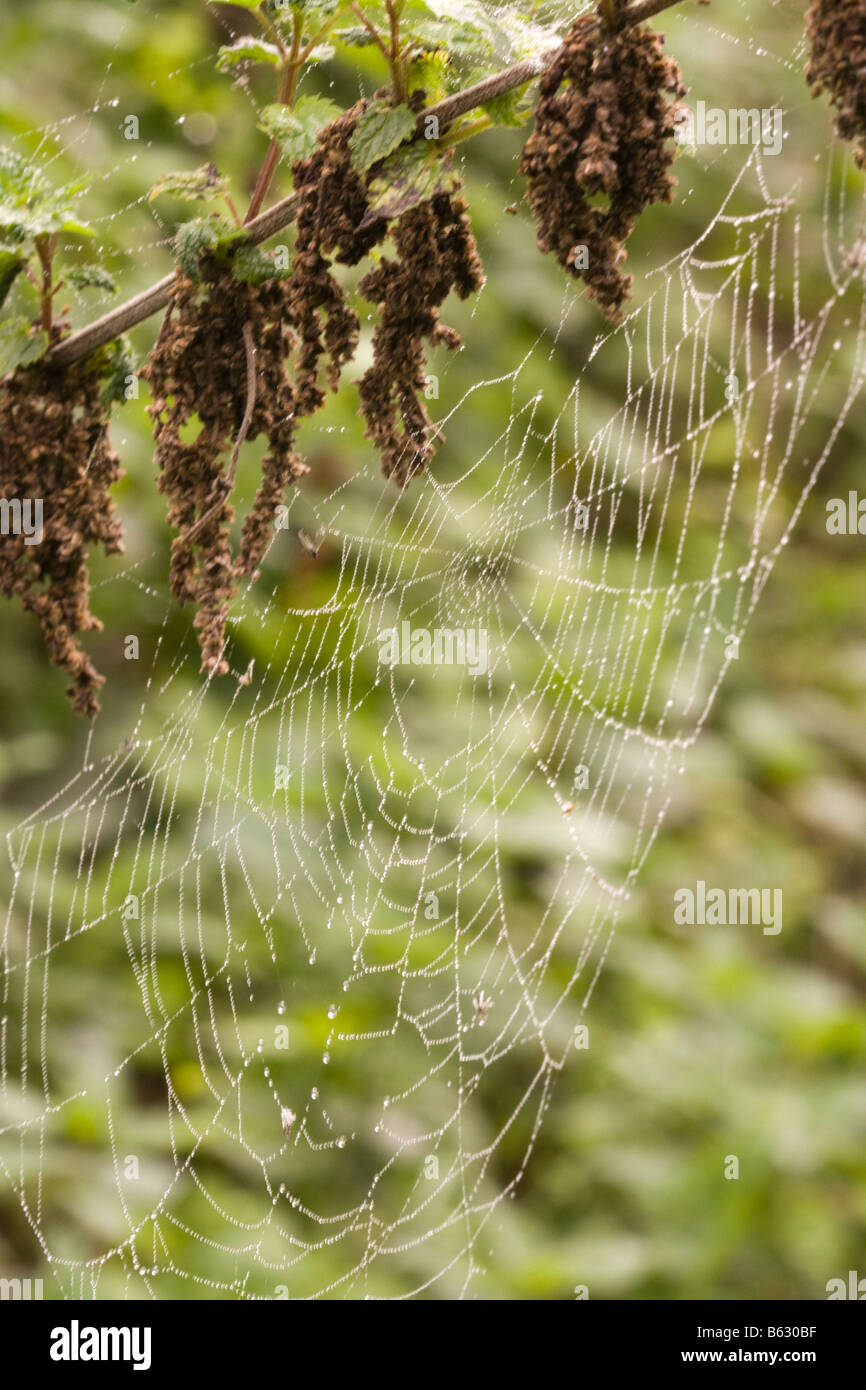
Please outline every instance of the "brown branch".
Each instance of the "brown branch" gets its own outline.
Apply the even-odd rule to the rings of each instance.
[[[166,306],[175,276],[174,271],[150,288],[59,343],[48,354],[46,360],[59,366],[66,366],[83,359],[101,346],[113,340]],[[417,118],[417,133],[425,134],[425,124],[432,116],[437,119],[440,127],[447,126],[460,116],[497,96],[529,83],[539,76],[555,57],[559,50],[554,49],[536,58],[526,60],[445,99],[426,109]],[[258,244],[275,235],[294,221],[299,199],[293,193],[249,221],[244,229],[252,244]],[[640,23],[684,0],[636,0],[618,17],[621,25]],[[697,4],[707,4],[710,0],[697,0]]]

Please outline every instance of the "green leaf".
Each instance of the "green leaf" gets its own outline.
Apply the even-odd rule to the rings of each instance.
[[[392,107],[384,100],[377,100],[367,107],[359,119],[350,141],[350,147],[353,165],[357,173],[362,174],[371,166],[390,155],[405,140],[415,132],[416,117],[406,104]]]
[[[535,23],[519,14],[510,12],[507,7],[491,13],[488,25],[500,69],[503,62],[507,65],[527,58],[537,58],[556,49],[560,41],[559,35],[549,26]]]
[[[231,267],[234,278],[245,284],[260,284],[272,279],[279,278],[283,273],[276,266],[272,257],[249,242],[240,244],[231,252]]]
[[[128,337],[124,336],[98,348],[87,360],[86,365],[88,370],[104,380],[105,384],[100,394],[101,402],[106,406],[127,400],[126,392],[127,380],[134,375],[135,367],[131,344]]]
[[[341,108],[327,98],[309,96],[299,99],[293,108],[275,103],[264,108],[261,114],[260,128],[277,141],[287,162],[292,165],[312,154],[316,150],[318,133],[342,114]]]
[[[43,176],[21,155],[7,147],[0,147],[0,198],[13,200],[21,204],[35,196],[39,196],[49,190],[49,186]]]
[[[34,166],[15,151],[0,147],[0,238],[18,243],[41,236],[49,236],[65,232],[78,235],[91,234],[90,228],[79,222],[70,205],[72,198],[82,189],[80,184],[54,189]]]
[[[79,289],[94,288],[99,288],[113,293],[117,293],[117,286],[112,276],[104,269],[95,265],[88,265],[70,269],[65,272],[64,277],[68,283]]]
[[[27,241],[29,236],[32,241],[32,236],[28,229],[28,220],[25,215],[0,201],[0,236],[5,241],[13,244],[20,245]]]
[[[205,253],[214,252],[219,248],[228,247],[244,233],[226,219],[212,214],[207,217],[195,219],[181,225],[176,233],[173,244],[175,256],[181,268],[188,278],[195,280],[200,278],[200,260]]]
[[[428,200],[438,193],[457,190],[459,178],[449,159],[422,140],[392,155],[381,165],[369,186],[370,199],[368,211],[361,223],[361,228],[381,217],[390,220],[400,216],[411,208]]]
[[[412,26],[412,38],[424,47],[434,50],[443,50],[455,57],[464,59],[488,57],[492,58],[495,53],[488,33],[476,24],[446,17],[440,18],[432,17],[414,22]]]
[[[242,63],[266,63],[276,66],[280,62],[280,51],[275,45],[253,36],[243,36],[230,45],[223,45],[217,52],[216,69],[221,72],[228,71]]]
[[[369,31],[362,27],[354,27],[336,31],[334,36],[343,44],[350,47],[357,47],[361,48],[374,45],[374,41]]]
[[[151,201],[164,192],[183,199],[212,201],[224,195],[228,186],[226,178],[221,175],[213,163],[208,163],[193,171],[181,171],[164,175],[151,188],[148,200]]]
[[[538,56],[558,46],[559,38],[552,28],[532,21],[519,9],[509,6],[492,7],[477,0],[427,0],[416,17],[414,0],[408,0],[406,13],[407,29],[413,39],[443,47],[456,57],[464,59],[486,59],[496,71],[522,57]]]
[[[26,318],[19,316],[0,323],[0,377],[20,367],[28,366],[42,356],[49,346],[49,335],[43,330],[33,331],[30,323]]]
[[[413,59],[409,68],[408,81],[410,95],[423,90],[428,105],[440,100],[447,93],[447,73],[451,58],[444,49],[423,52]]]
[[[481,110],[499,127],[518,128],[524,124],[532,110],[531,103],[526,100],[526,87],[498,95],[482,105]]]
[[[63,215],[59,220],[59,225],[53,225],[51,229],[53,231],[82,236],[94,236],[94,231],[88,224],[81,222],[76,218],[71,215]]]
[[[13,251],[0,248],[0,307],[4,303],[17,277],[24,268],[25,260]]]
[[[80,235],[92,235],[92,229],[77,219],[68,208],[53,206],[45,200],[32,208],[24,207],[15,207],[6,202],[0,201],[0,234],[4,239],[19,242],[34,240],[39,236],[49,236],[61,233]]]
[[[336,51],[333,44],[323,43],[317,45],[308,53],[306,62],[318,63],[328,61],[334,57]]]

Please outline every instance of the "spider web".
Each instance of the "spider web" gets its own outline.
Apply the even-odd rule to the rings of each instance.
[[[159,652],[134,727],[120,749],[95,754],[7,836],[11,881],[3,929],[0,1163],[57,1294],[68,1297],[435,1297],[490,1293],[488,1260],[507,1238],[506,1200],[518,1195],[560,1080],[576,1074],[592,1030],[591,993],[686,764],[778,558],[864,382],[864,333],[857,208],[845,203],[841,153],[826,153],[827,204],[820,229],[810,225],[794,193],[774,192],[760,150],[736,151],[730,189],[695,241],[652,270],[627,321],[584,347],[571,392],[538,390],[583,302],[565,288],[560,319],[507,373],[512,409],[467,467],[449,477],[447,445],[429,474],[398,496],[370,461],[316,496],[293,495],[288,529],[304,525],[340,559],[300,605],[267,579],[238,596],[231,623],[257,633],[256,664],[225,699],[199,675],[188,644]],[[381,633],[401,626],[486,633],[487,666],[382,663]],[[486,393],[503,391],[503,378],[483,380],[440,414],[446,435],[475,437]],[[93,943],[114,963],[122,940],[125,975],[100,1011]],[[84,1100],[102,1122],[70,1159],[68,1139]],[[134,566],[109,582],[140,590]],[[823,258],[821,295],[814,298],[814,260]],[[169,623],[170,601],[147,591]],[[73,1202],[79,1214],[73,1233],[63,1218]],[[73,1028],[81,1055],[63,1055]],[[808,255],[811,293],[800,284]]]

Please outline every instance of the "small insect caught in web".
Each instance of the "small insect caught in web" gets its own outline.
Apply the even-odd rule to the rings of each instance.
[[[291,1139],[292,1129],[296,1119],[296,1115],[289,1107],[281,1106],[280,1116],[282,1128],[287,1139]]]
[[[238,685],[243,686],[247,686],[251,685],[255,660],[253,657],[250,661],[244,673],[237,678]]]
[[[473,1002],[478,1018],[480,1024],[483,1025],[486,1021],[488,1013],[492,1005],[492,999],[486,995],[482,988],[478,988],[473,995]]]
[[[298,540],[305,552],[313,558],[316,558],[321,547],[321,538],[313,539],[305,530],[301,529],[297,532]]]

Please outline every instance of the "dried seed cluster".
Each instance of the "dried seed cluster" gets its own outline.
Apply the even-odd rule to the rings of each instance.
[[[352,167],[348,143],[365,103],[361,102],[324,131],[316,153],[293,167],[299,202],[296,246],[290,278],[253,286],[237,282],[229,267],[202,262],[202,284],[178,274],[157,344],[142,375],[150,382],[160,489],[169,497],[169,523],[180,531],[173,543],[170,582],[178,602],[194,602],[204,670],[221,676],[229,669],[223,654],[228,610],[242,574],[254,578],[273,533],[273,521],[287,487],[308,470],[294,449],[300,419],[317,411],[326,396],[319,379],[322,357],[328,357],[327,386],[335,391],[343,365],[353,357],[361,326],[325,256],[351,264],[361,259],[382,233],[383,225],[355,232],[367,209],[365,186]],[[231,495],[239,443],[262,434],[268,438],[260,488],[242,527],[239,555],[233,554],[230,532],[234,517]]]
[[[667,172],[675,154],[670,144],[675,128],[676,99],[686,95],[677,63],[663,53],[662,37],[650,29],[628,26],[610,33],[589,14],[576,20],[558,57],[542,77],[534,131],[525,145],[520,170],[528,179],[527,195],[536,223],[540,250],[555,254],[562,265],[586,284],[588,294],[612,323],[621,320],[623,301],[629,297],[631,279],[618,269],[626,254],[624,244],[641,212],[653,202],[670,202],[677,181]]]
[[[362,295],[379,305],[380,319],[373,336],[374,362],[360,380],[361,407],[366,421],[366,434],[380,451],[383,472],[403,487],[429,463],[435,451],[431,423],[421,395],[427,385],[423,341],[457,350],[462,344],[457,331],[439,321],[438,309],[453,288],[462,299],[481,288],[484,276],[463,198],[444,191],[400,216],[392,233],[398,260],[385,258],[359,282]]]
[[[67,691],[77,712],[92,717],[99,708],[97,693],[104,680],[76,639],[79,633],[101,629],[102,623],[89,611],[88,547],[100,544],[108,554],[123,551],[119,521],[115,516],[108,489],[121,475],[119,461],[108,442],[108,407],[101,402],[99,377],[85,365],[60,372],[40,363],[12,374],[5,382],[0,400],[0,494],[9,504],[42,501],[42,528],[38,543],[30,543],[22,528],[0,535],[0,593],[15,598],[39,620],[51,662],[67,671],[73,682]]]
[[[254,576],[272,534],[273,519],[286,487],[307,470],[294,451],[297,397],[284,365],[294,343],[288,283],[274,279],[258,285],[240,284],[227,269],[203,268],[204,282],[198,285],[179,273],[155,348],[142,375],[150,382],[160,489],[169,498],[168,522],[180,532],[172,546],[170,582],[178,601],[198,604],[195,621],[203,656],[202,669],[220,675],[229,670],[223,656],[227,611],[242,574]],[[229,534],[235,511],[229,501],[240,444],[259,435],[268,437],[261,483],[242,530],[239,555],[235,559]]]
[[[836,130],[842,139],[854,142],[854,158],[859,167],[866,168],[866,23],[866,0],[812,0],[806,22],[810,56],[805,71],[806,79],[814,96],[827,92],[837,113]]]
[[[315,154],[293,166],[299,202],[296,243],[290,277],[254,286],[238,283],[225,265],[202,263],[202,284],[178,274],[157,344],[142,375],[150,382],[160,489],[169,497],[169,523],[179,531],[172,548],[171,584],[178,601],[194,603],[204,670],[224,675],[225,625],[241,574],[254,577],[272,533],[273,519],[286,487],[307,470],[294,449],[299,421],[319,409],[357,349],[361,323],[332,270],[333,263],[356,265],[388,232],[387,218],[370,215],[366,183],[353,166],[349,142],[367,102],[360,102],[321,133]],[[426,385],[422,342],[459,347],[459,335],[439,322],[437,310],[453,287],[464,298],[484,280],[462,199],[444,192],[404,213],[393,228],[398,261],[385,259],[361,281],[361,292],[381,306],[381,320],[374,333],[374,362],[361,381],[361,402],[369,436],[381,450],[384,471],[403,485],[432,457],[431,423],[419,395]],[[233,556],[231,495],[239,443],[261,434],[269,439],[261,486],[243,525],[239,557]]]
[[[380,307],[380,319],[373,336],[374,361],[360,382],[361,409],[367,425],[366,433],[381,452],[383,472],[403,486],[430,461],[434,451],[430,421],[420,396],[426,385],[422,342],[460,347],[459,334],[439,323],[437,310],[453,287],[463,298],[482,285],[483,275],[463,200],[443,192],[407,211],[391,229],[398,260],[384,259],[360,281],[360,292]],[[388,236],[388,219],[370,213],[366,180],[355,171],[349,145],[359,118],[369,104],[365,99],[335,121],[322,134],[315,154],[294,166],[293,175],[300,202],[291,279],[291,310],[300,340],[295,370],[299,414],[310,414],[323,403],[325,392],[318,378],[321,358],[328,357],[327,388],[336,391],[343,366],[355,356],[361,325],[330,265],[355,265]],[[412,98],[415,107],[423,106],[423,92]],[[388,98],[387,89],[376,93],[376,98]]]
[[[337,389],[342,367],[353,358],[359,338],[360,319],[347,302],[341,285],[332,272],[329,256],[346,265],[356,265],[384,235],[385,223],[381,219],[360,230],[367,210],[366,184],[353,167],[349,144],[359,118],[369,102],[361,101],[331,124],[320,136],[318,149],[310,157],[293,165],[293,182],[299,198],[296,240],[291,273],[290,309],[300,340],[295,368],[299,410],[304,416],[314,413],[326,399],[318,379],[320,359],[327,354],[329,361],[327,384],[332,391]]]

